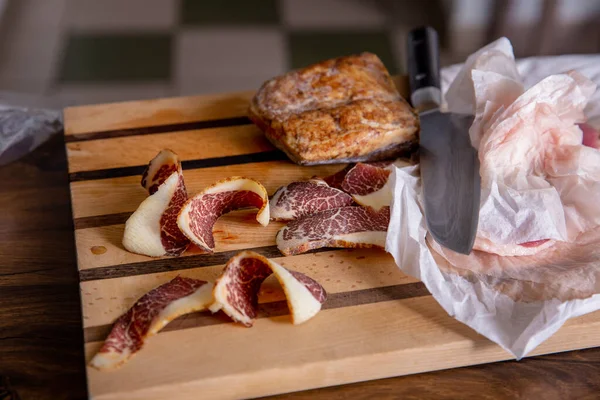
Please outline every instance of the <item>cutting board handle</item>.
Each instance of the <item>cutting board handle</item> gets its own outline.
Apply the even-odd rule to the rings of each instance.
[[[441,103],[440,65],[439,58],[439,42],[436,30],[428,26],[413,29],[409,33],[407,43],[408,67],[410,89],[411,91],[411,102],[414,108],[422,109],[431,107],[424,107],[425,104],[431,104],[438,107]]]

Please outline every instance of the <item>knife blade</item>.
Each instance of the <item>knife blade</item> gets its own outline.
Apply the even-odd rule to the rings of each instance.
[[[472,147],[468,132],[474,116],[440,112],[441,97],[439,65],[439,49],[437,33],[432,27],[423,27],[410,31],[408,38],[408,68],[412,105],[419,111],[420,123],[420,169],[423,188],[424,212],[429,233],[442,246],[463,254],[469,254],[473,247],[478,225],[480,201],[480,185],[479,162],[476,150]]]

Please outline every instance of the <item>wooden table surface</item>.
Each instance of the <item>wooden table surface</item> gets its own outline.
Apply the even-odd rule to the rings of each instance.
[[[79,295],[65,153],[61,134],[57,136],[21,161],[0,168],[0,254],[0,399],[72,399],[87,398]],[[277,396],[281,399],[395,398],[412,399],[483,399],[494,398],[593,399],[600,398],[600,348],[530,358],[519,362],[512,361],[360,383]]]

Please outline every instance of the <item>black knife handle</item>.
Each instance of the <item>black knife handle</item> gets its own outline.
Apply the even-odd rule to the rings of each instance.
[[[411,94],[411,101],[415,108],[419,108],[425,103],[434,103],[439,106],[441,99],[440,69],[439,52],[439,46],[438,33],[431,27],[428,26],[415,29],[409,32],[407,44],[408,66],[409,81]]]

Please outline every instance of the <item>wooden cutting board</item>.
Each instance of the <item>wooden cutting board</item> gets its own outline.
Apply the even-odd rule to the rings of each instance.
[[[275,281],[269,277],[261,291],[261,316],[250,329],[204,312],[178,318],[146,343],[145,347],[120,369],[104,373],[87,367],[90,397],[96,399],[245,398],[510,359],[507,352],[447,315],[430,295],[422,283],[401,273],[387,253],[374,250],[329,250],[283,258],[275,246],[275,234],[284,224],[257,225],[252,212],[235,212],[222,217],[215,226],[216,252],[211,255],[189,252],[178,258],[153,259],[124,251],[121,242],[125,221],[147,195],[139,183],[145,166],[161,148],[170,148],[181,156],[187,188],[191,195],[217,180],[238,174],[260,180],[271,195],[279,186],[316,175],[323,176],[339,170],[344,166],[299,167],[275,150],[245,116],[251,92],[165,99],[68,108],[64,111],[65,132],[82,304],[86,361],[91,359],[109,332],[112,323],[144,293],[178,275],[208,280],[214,279],[231,256],[243,249],[251,249],[276,260],[286,267],[306,273],[321,283],[330,295],[323,311],[305,325],[292,326],[282,292]],[[600,345],[600,312],[570,320],[559,332],[534,351],[535,355]],[[406,94],[406,83],[400,80],[399,89]]]

